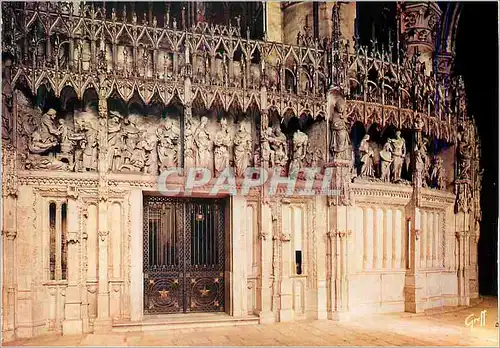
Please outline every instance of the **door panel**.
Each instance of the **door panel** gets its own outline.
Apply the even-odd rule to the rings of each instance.
[[[224,311],[224,209],[223,202],[219,200],[178,200],[165,197],[144,197],[144,314],[152,314],[189,312]]]
[[[224,229],[223,208],[217,203],[208,204],[197,202],[191,202],[187,204],[186,235],[187,255],[186,259],[187,305],[187,311],[223,311],[224,305]]]

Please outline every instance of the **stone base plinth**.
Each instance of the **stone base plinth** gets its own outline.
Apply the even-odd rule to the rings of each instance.
[[[284,310],[280,310],[279,315],[280,322],[294,321],[294,313],[292,309],[286,309]]]
[[[62,324],[62,334],[65,335],[75,335],[82,334],[83,332],[83,320],[79,319],[81,320],[64,320]]]
[[[96,319],[94,322],[94,334],[99,333],[107,333],[111,331],[112,327],[112,319],[110,318],[108,319]]]
[[[349,319],[350,317],[350,313],[346,312],[340,312],[337,311],[333,312],[328,312],[328,319],[334,321],[345,321]]]
[[[274,312],[268,311],[266,312],[262,312],[258,313],[259,319],[259,324],[271,324],[276,322],[275,317],[273,313]]]

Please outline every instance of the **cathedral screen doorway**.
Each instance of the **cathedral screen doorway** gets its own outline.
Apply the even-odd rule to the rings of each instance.
[[[146,196],[144,200],[144,229],[143,233],[144,257],[143,263],[144,281],[144,314],[188,313],[193,312],[223,312],[225,299],[224,273],[225,269],[224,241],[225,229],[225,211],[224,200],[216,199],[175,199],[166,197]]]

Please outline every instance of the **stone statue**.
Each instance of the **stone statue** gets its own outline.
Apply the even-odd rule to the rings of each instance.
[[[200,167],[208,168],[210,161],[210,135],[206,127],[208,121],[207,117],[203,116],[200,123],[196,129],[193,135],[194,143],[196,151],[196,161],[195,163],[197,167],[202,168]]]
[[[393,161],[392,152],[392,148],[391,144],[388,140],[384,146],[382,151],[380,151],[381,172],[381,176],[380,179],[384,182],[390,182],[390,171],[391,165]]]
[[[109,158],[109,169],[114,172],[119,171],[122,164],[122,155],[121,151],[123,147],[121,133],[121,124],[122,116],[118,112],[114,111],[110,111],[111,117],[108,123],[108,147],[110,155]]]
[[[420,177],[421,183],[423,187],[427,187],[429,179],[429,161],[427,153],[427,147],[428,141],[425,137],[417,145],[415,149],[416,172]]]
[[[141,139],[137,142],[133,151],[130,159],[130,163],[132,166],[132,171],[148,173],[150,164],[151,164],[150,160],[150,156],[151,152],[154,148],[153,144],[149,144],[147,137],[147,133],[148,132],[144,131]]]
[[[70,171],[74,169],[75,157],[75,145],[80,142],[85,140],[85,134],[81,133],[76,133],[69,129],[65,119],[59,119],[59,124],[58,130],[60,133],[60,146],[61,152],[55,156],[60,160],[64,159],[68,162]]]
[[[82,161],[83,170],[90,171],[97,171],[98,148],[98,144],[97,140],[98,134],[98,130],[89,122],[85,122],[81,124],[81,128],[85,135],[84,146]]]
[[[26,169],[31,170],[41,169],[50,170],[59,170],[66,171],[70,169],[69,163],[61,161],[55,158],[51,155],[47,156],[33,155],[35,156],[30,156],[26,158],[26,162],[25,163]]]
[[[306,155],[309,140],[306,134],[298,130],[295,133],[293,137],[293,158],[292,162],[290,166],[290,176],[296,176],[298,173],[302,165]]]
[[[157,149],[158,139],[156,134],[145,134],[146,146],[146,163],[144,173],[152,175],[158,175],[158,170],[159,166],[158,161],[158,153]]]
[[[167,168],[177,167],[178,161],[179,132],[177,128],[173,126],[173,123],[171,119],[167,119],[164,125],[160,126],[156,131],[156,135],[158,139],[157,151],[158,155],[158,161],[159,171],[161,172]]]
[[[274,135],[269,138],[270,145],[274,156],[274,165],[285,169],[288,161],[288,156],[287,141],[286,137],[282,132],[280,127],[275,127]]]
[[[359,147],[359,151],[361,156],[361,162],[362,164],[360,173],[361,177],[374,177],[374,164],[373,160],[374,152],[370,145],[369,141],[370,137],[367,133],[362,140]]]
[[[352,152],[349,134],[345,119],[344,113],[345,101],[341,95],[337,95],[335,101],[333,105],[333,115],[330,126],[331,130],[330,149],[333,159],[334,160],[351,160]]]
[[[13,96],[12,91],[9,84],[4,83],[4,86],[2,90],[2,96],[3,100],[2,107],[2,139],[9,140],[11,136],[12,128],[12,114],[11,112],[12,108]]]
[[[38,131],[34,131],[31,135],[30,141],[28,145],[28,148],[31,153],[36,154],[40,154],[45,152],[51,149],[56,146],[58,144],[56,140],[52,141],[43,140],[41,135]]]
[[[269,127],[263,131],[261,144],[262,148],[262,157],[263,165],[265,168],[270,167],[274,167],[274,152],[271,147],[271,143],[273,140],[273,132],[272,128]]]
[[[214,141],[214,160],[215,174],[217,175],[229,166],[229,147],[231,144],[231,138],[227,124],[226,119],[221,119],[221,130],[216,133]]]
[[[140,130],[136,126],[129,118],[124,118],[123,125],[121,133],[121,147],[121,164],[119,170],[126,169],[133,171],[134,169],[132,166],[132,161],[131,161],[139,139]]]
[[[468,133],[465,131],[459,132],[458,139],[457,157],[458,163],[458,179],[461,180],[466,179],[470,179],[471,164],[472,152],[472,146],[471,146]]]
[[[31,140],[28,146],[30,152],[36,154],[40,154],[47,151],[51,149],[59,144],[58,139],[60,132],[55,125],[56,110],[50,108],[47,113],[43,114],[39,126],[31,134]]]
[[[249,164],[252,153],[252,138],[250,132],[246,128],[244,124],[242,123],[239,128],[234,140],[234,148],[235,166],[236,176],[240,177],[244,176],[244,173]]]
[[[396,139],[387,139],[391,145],[392,149],[392,160],[393,158],[392,166],[393,182],[399,182],[401,179],[401,175],[403,164],[405,160],[406,152],[406,146],[404,138],[401,137],[401,132],[396,130]]]
[[[442,158],[436,156],[433,161],[430,176],[430,183],[431,187],[437,188],[441,190],[442,190],[446,189],[445,172],[443,166],[442,167],[443,162]]]
[[[194,167],[195,163],[195,159],[194,142],[193,135],[194,131],[192,121],[192,119],[189,115],[186,119],[184,135],[184,155],[185,153],[184,159],[186,168],[190,168]]]

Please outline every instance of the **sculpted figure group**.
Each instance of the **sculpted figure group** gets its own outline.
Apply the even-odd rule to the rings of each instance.
[[[255,151],[247,122],[241,122],[233,136],[225,118],[220,121],[218,130],[212,133],[208,129],[209,124],[208,117],[202,116],[198,125],[189,114],[184,129],[184,163],[186,168],[196,167],[213,168],[216,176],[230,166],[234,166],[236,176],[242,177],[251,164],[273,169],[295,177],[304,166],[316,166],[323,160],[320,149],[310,148],[308,135],[298,130],[294,134],[290,143],[279,127],[268,127],[263,131],[260,151]],[[22,122],[27,138],[28,153],[25,164],[27,169],[67,170],[72,171],[96,171],[98,166],[98,124],[97,115],[89,110],[75,114],[72,120],[65,118],[57,118],[57,112],[51,108],[44,114],[38,109],[32,109],[34,114]],[[141,121],[139,117],[124,117],[116,111],[110,111],[108,121],[108,136],[107,141],[108,167],[111,172],[133,172],[156,175],[168,168],[180,167],[181,135],[175,120],[168,118],[154,122]],[[394,138],[389,138],[380,150],[371,140],[369,135],[364,136],[358,148],[360,161],[359,170],[361,178],[378,179],[384,182],[400,183],[403,166],[408,164],[408,154],[405,140],[397,130]],[[444,189],[446,184],[442,158],[436,157],[430,158],[427,149],[428,139],[421,139],[415,147],[415,173],[419,175],[421,186]],[[339,106],[332,120],[330,148],[334,160],[350,161],[352,157],[352,147],[346,122]],[[470,174],[471,146],[467,135],[462,133],[458,143],[459,178],[467,178]]]
[[[98,150],[97,137],[98,133],[95,121],[87,117],[87,112],[83,111],[84,117],[78,118],[73,126],[69,125],[66,119],[60,119],[56,122],[57,112],[53,109],[49,109],[46,113],[42,113],[40,109],[33,109],[34,115],[28,115],[30,118],[23,121],[24,131],[28,138],[27,142],[28,152],[26,156],[25,163],[26,169],[38,169],[84,171],[93,171],[97,170],[97,160]]]
[[[375,160],[375,156],[377,145],[370,142],[370,137],[368,134],[363,137],[358,149],[360,157],[360,162],[359,169],[361,178],[371,178],[376,179],[377,165],[378,164],[380,176],[377,178],[384,182],[392,182],[397,183],[402,181],[401,175],[403,167],[408,165],[409,159],[405,140],[401,135],[401,131],[396,131],[395,138],[389,138],[384,145],[378,154],[379,159],[378,163]],[[428,140],[424,138],[418,142],[414,150],[415,162],[415,175],[418,175],[422,186],[441,189],[445,189],[445,172],[443,166],[443,161],[440,157],[436,156],[431,160],[429,157],[427,148]]]
[[[401,181],[401,175],[406,156],[406,144],[404,138],[401,137],[401,132],[397,130],[395,138],[388,138],[381,151],[378,153],[380,160],[376,163],[374,159],[376,145],[370,142],[370,137],[368,134],[364,136],[358,148],[360,156],[360,177],[365,178],[375,178],[378,171],[380,174],[379,179],[385,182],[392,182],[397,183]],[[376,164],[380,164],[380,170],[376,171]]]

